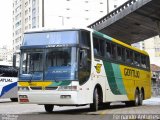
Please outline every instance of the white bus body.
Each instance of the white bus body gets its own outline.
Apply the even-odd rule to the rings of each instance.
[[[18,78],[17,73],[18,75],[18,70],[10,66],[2,65],[0,65],[0,99],[6,98],[10,98],[12,101],[16,101],[17,99],[18,88],[17,84]]]

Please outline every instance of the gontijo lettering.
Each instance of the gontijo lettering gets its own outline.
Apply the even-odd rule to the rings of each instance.
[[[132,69],[124,68],[124,74],[125,76],[129,76],[137,78],[141,77],[140,76],[140,72],[137,70]]]

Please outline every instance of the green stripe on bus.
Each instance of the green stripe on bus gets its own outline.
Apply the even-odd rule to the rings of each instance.
[[[67,81],[62,81],[62,83],[60,85],[62,86],[71,84],[71,81],[69,81],[65,80]]]
[[[107,39],[112,41],[112,38],[106,35],[96,31],[92,32],[97,35]]]
[[[116,83],[118,87],[118,91],[119,90],[121,94],[126,94],[125,88],[124,85],[122,78],[122,77],[120,69],[120,65],[114,64],[112,64],[113,69]]]
[[[115,77],[113,68],[111,63],[109,62],[103,61],[103,62],[105,69],[106,74],[110,88],[113,94],[118,95],[120,95],[121,94],[118,89],[118,86],[117,86]]]
[[[51,87],[56,86],[63,86],[68,85],[72,82],[70,81],[56,81],[58,82],[53,82],[50,86],[50,87],[53,86]]]

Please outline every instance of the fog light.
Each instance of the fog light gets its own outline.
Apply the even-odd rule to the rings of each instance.
[[[61,95],[60,98],[63,99],[71,99],[71,95]]]
[[[27,87],[23,87],[19,86],[18,89],[18,91],[29,91],[29,88]]]

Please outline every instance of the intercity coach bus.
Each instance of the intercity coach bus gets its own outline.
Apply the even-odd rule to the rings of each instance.
[[[91,29],[86,28],[84,29],[77,29],[72,29],[48,30],[33,31],[27,32],[24,35],[24,39],[21,47],[20,60],[20,66],[18,88],[18,94],[19,102],[25,104],[35,104],[44,105],[45,110],[48,112],[52,112],[55,105],[62,106],[73,106],[90,105],[91,110],[97,111],[101,106],[110,104],[111,102],[120,101],[124,102],[129,105],[136,105],[134,106],[142,105],[142,101],[151,97],[151,75],[150,68],[149,55],[144,51],[137,49],[119,41],[106,35]]]
[[[6,65],[0,65],[0,99],[9,98],[14,102],[18,100],[17,95],[18,89],[17,85],[18,77],[18,68],[12,66]]]

